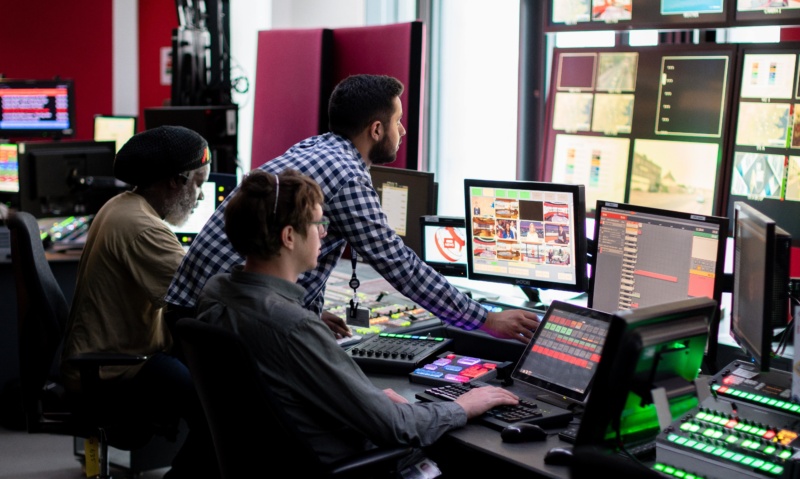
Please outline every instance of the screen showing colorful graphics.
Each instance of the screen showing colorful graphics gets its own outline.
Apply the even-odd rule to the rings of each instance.
[[[685,28],[710,27],[725,27],[729,21],[730,14],[727,0],[549,0],[545,3],[547,9],[545,16],[547,20],[545,27],[545,32],[565,31],[650,29],[674,28],[677,24],[690,25]]]
[[[0,143],[0,192],[11,193],[16,193],[19,191],[18,172],[18,165],[17,144]]]
[[[733,140],[732,157],[727,174],[729,179],[726,216],[733,218],[735,202],[740,201],[755,207],[764,214],[773,219],[791,234],[795,246],[800,245],[800,222],[796,220],[800,215],[800,108],[799,61],[800,43],[785,43],[777,46],[742,48],[737,63],[738,96],[734,102],[735,136]]]
[[[467,277],[467,256],[465,219],[461,217],[451,217],[430,215],[420,216],[420,228],[422,232],[422,250],[421,259],[430,266],[442,274],[448,276]]]
[[[0,79],[0,136],[7,138],[46,137],[73,137],[75,128],[75,101],[73,93],[73,84],[71,80],[30,80]]]
[[[555,49],[546,120],[546,134],[541,177],[555,182],[585,185],[590,217],[597,200],[632,203],[705,215],[719,213],[723,180],[720,167],[725,156],[732,90],[730,86],[735,58],[735,45],[675,45],[654,47],[595,49]]]
[[[589,306],[602,311],[611,312],[667,303],[694,297],[707,297],[720,301],[721,295],[728,219],[723,217],[705,216],[633,205],[599,201],[594,236],[596,240]]]
[[[585,291],[587,286],[586,263],[585,198],[583,185],[570,185],[556,183],[465,179],[465,207],[468,212],[467,241],[468,274],[471,279],[508,283],[525,286],[573,291]]]

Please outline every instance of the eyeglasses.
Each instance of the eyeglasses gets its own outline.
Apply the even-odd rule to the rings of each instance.
[[[327,231],[330,224],[330,220],[326,217],[322,217],[320,221],[313,221],[309,223],[317,226],[319,235],[321,238],[327,235]]]

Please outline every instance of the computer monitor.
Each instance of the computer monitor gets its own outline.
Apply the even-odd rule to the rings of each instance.
[[[38,217],[80,216],[95,214],[108,199],[130,187],[113,176],[113,164],[116,152],[115,141],[59,141],[57,142],[22,142],[18,143],[19,187],[20,209]]]
[[[791,236],[782,229],[771,219],[747,203],[737,201],[734,206],[734,259],[732,305],[730,334],[745,352],[764,372],[770,369],[774,328],[786,328],[789,314],[789,259],[791,247]]]
[[[660,430],[659,412],[668,412],[672,420],[696,407],[698,402],[694,381],[699,374],[709,331],[719,306],[715,300],[703,297],[686,299],[665,304],[615,312],[603,346],[603,353],[595,375],[593,389],[604,393],[589,395],[574,446],[599,446],[623,453],[634,445],[654,441]]]
[[[708,297],[720,302],[722,293],[726,239],[728,228],[728,218],[695,214],[598,200],[596,209],[589,302],[589,307],[608,312],[645,307],[695,297]]]
[[[74,89],[72,80],[0,79],[0,138],[14,139],[29,138],[66,138],[74,136],[76,123]]]
[[[235,174],[219,173],[210,173],[208,180],[202,184],[202,190],[204,199],[198,203],[197,207],[191,214],[186,222],[181,226],[170,225],[170,227],[184,247],[191,244],[213,214],[216,209],[237,185],[237,177]]]
[[[426,215],[420,217],[420,229],[422,233],[421,250],[420,258],[435,270],[445,276],[458,277],[467,277],[466,226],[465,218],[444,216]]]
[[[587,288],[585,213],[584,186],[544,182],[465,179],[465,208],[467,212],[467,249],[468,275],[471,279],[519,285],[524,289],[540,288],[584,292]]]
[[[422,241],[419,218],[425,215],[435,215],[437,202],[434,173],[391,167],[371,166],[369,171],[372,179],[372,184],[380,199],[382,208],[387,217],[389,225],[418,256],[422,256]]]
[[[116,141],[116,152],[137,132],[137,116],[105,115],[95,115],[94,120],[94,141]]]

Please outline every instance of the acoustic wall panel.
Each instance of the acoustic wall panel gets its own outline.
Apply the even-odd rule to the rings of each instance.
[[[327,131],[327,102],[331,89],[331,45],[332,31],[328,29],[286,29],[261,31],[258,35],[252,151],[250,169],[254,168],[282,154],[292,145],[305,138]]]

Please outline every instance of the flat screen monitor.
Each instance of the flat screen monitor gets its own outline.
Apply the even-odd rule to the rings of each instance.
[[[74,89],[72,80],[0,79],[0,138],[16,139],[27,138],[66,138],[74,136],[76,123]]]
[[[420,258],[435,270],[445,276],[460,277],[467,277],[466,221],[464,217],[432,216],[425,215],[420,217],[420,229],[422,233],[421,250]]]
[[[0,202],[8,207],[17,207],[19,186],[18,177],[18,163],[17,144],[0,143]]]
[[[553,182],[585,185],[588,213],[591,217],[597,200],[623,202],[705,215],[720,214],[724,187],[723,162],[726,157],[736,47],[732,45],[705,45],[665,45],[641,47],[579,48],[557,48],[553,50],[552,73],[546,107],[544,158],[541,164],[541,178]]]
[[[437,206],[436,189],[433,173],[392,167],[371,166],[369,171],[372,179],[372,184],[379,197],[383,211],[387,217],[389,226],[402,238],[403,242],[422,258],[422,237],[420,227],[420,217],[426,215],[435,215]]]
[[[791,237],[770,218],[746,203],[736,201],[734,211],[734,259],[731,328],[731,335],[751,359],[765,372],[770,369],[774,328],[787,328],[789,309],[789,268],[791,245]]]
[[[117,152],[137,131],[137,116],[124,116],[96,115],[94,118],[94,141],[115,141]]]
[[[800,73],[800,42],[788,42],[777,45],[745,46],[740,49],[737,65],[736,95],[733,102],[732,145],[731,159],[727,164],[727,203],[726,216],[733,219],[735,202],[746,202],[774,220],[792,236],[795,246],[800,246],[800,180],[800,85],[797,80]]]
[[[587,288],[585,213],[584,187],[580,185],[538,182],[465,179],[465,208],[467,212],[467,249],[468,275],[470,279],[512,284],[524,287],[584,292]]]
[[[797,25],[800,21],[800,3],[795,0],[736,0],[736,6],[734,14],[733,26],[779,25]]]
[[[568,31],[619,30],[642,29],[659,29],[724,28],[729,25],[731,15],[729,2],[724,0],[603,0],[546,0],[545,5],[545,32]]]
[[[108,199],[130,187],[113,177],[113,164],[116,152],[115,141],[58,141],[56,142],[19,142],[18,149],[20,209],[37,217],[82,216],[95,214]]]
[[[210,173],[207,181],[203,183],[202,188],[204,198],[193,211],[185,223],[179,226],[169,225],[181,243],[185,246],[190,246],[217,208],[237,185],[237,176],[234,174],[220,173]]]
[[[607,312],[634,309],[696,297],[712,298],[719,302],[722,296],[726,240],[728,225],[728,218],[651,208],[637,205],[598,201],[596,207],[593,260],[589,301],[589,307]]]
[[[636,445],[654,441],[661,428],[656,404],[664,404],[673,420],[698,406],[698,400],[694,381],[699,374],[709,333],[709,325],[713,323],[718,307],[716,300],[705,298],[692,298],[665,304],[616,312],[611,321],[595,376],[593,389],[604,393],[590,395],[586,404],[575,446],[600,446],[622,453]]]

